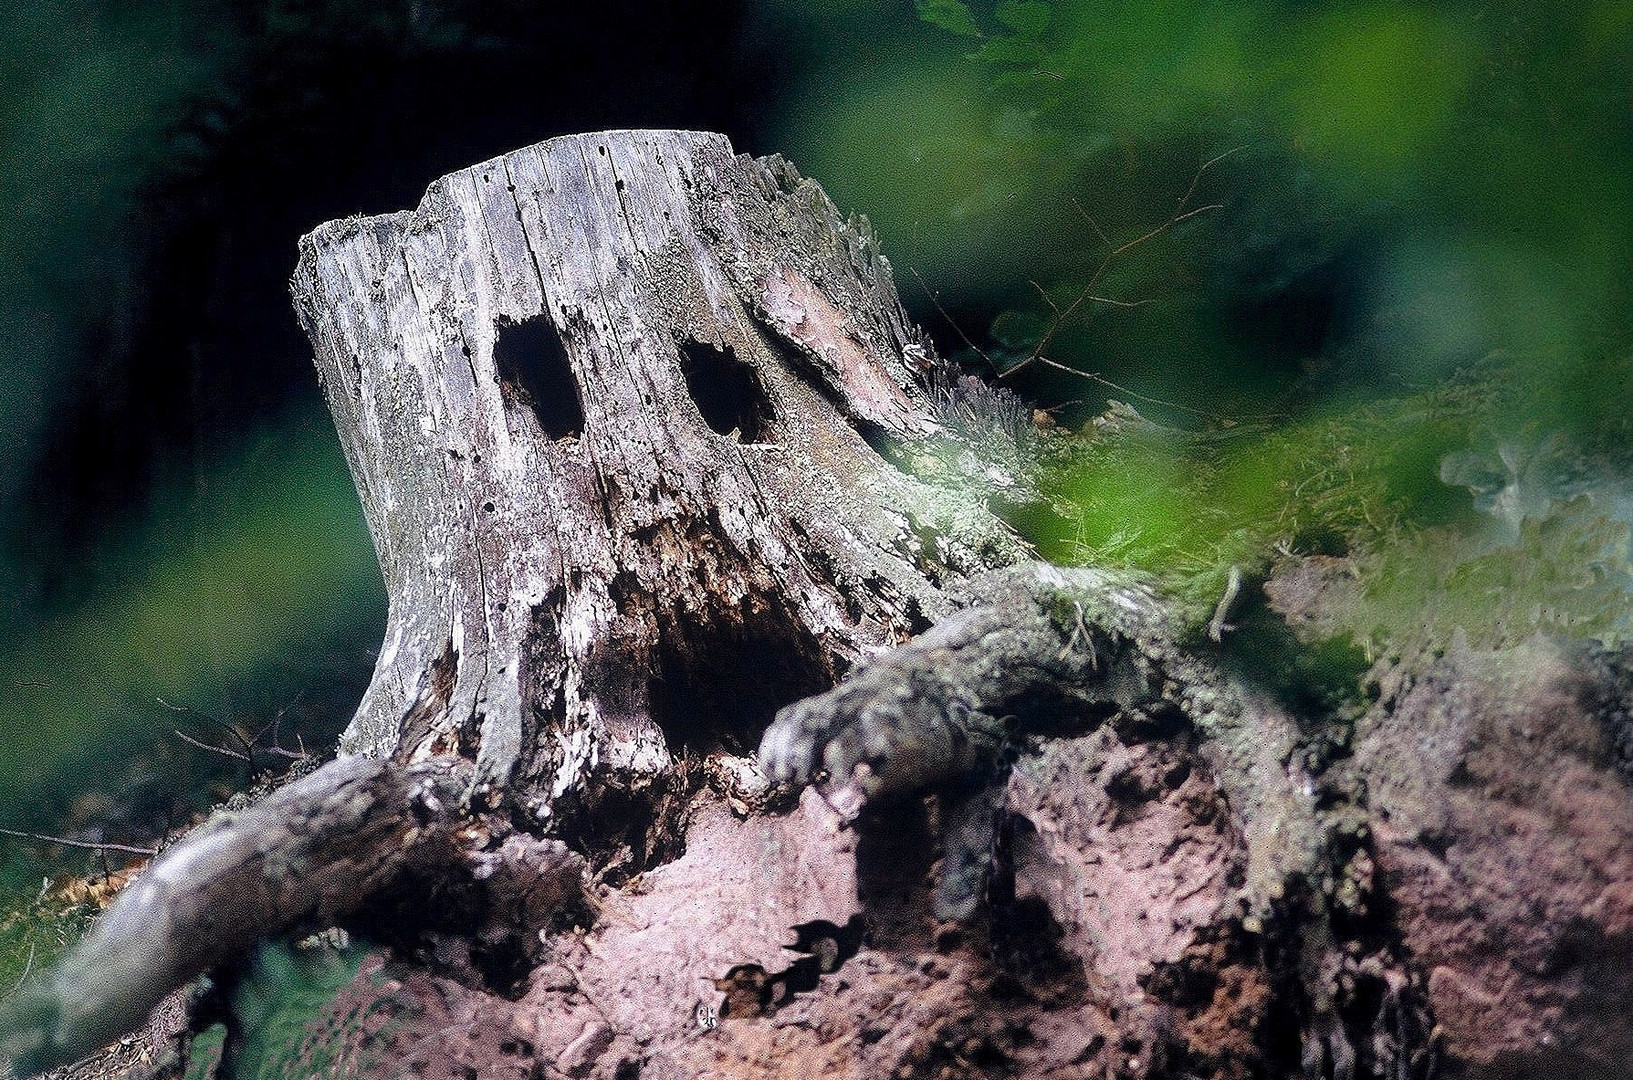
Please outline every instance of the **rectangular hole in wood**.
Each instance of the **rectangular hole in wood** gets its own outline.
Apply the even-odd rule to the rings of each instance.
[[[774,443],[771,430],[775,415],[763,386],[752,367],[737,357],[734,350],[688,339],[679,343],[683,373],[689,393],[706,423],[716,433],[747,443]]]
[[[579,389],[559,333],[550,318],[541,316],[515,323],[502,319],[497,323],[494,359],[506,405],[525,405],[533,411],[542,430],[549,439],[558,440],[581,437],[585,422]]]

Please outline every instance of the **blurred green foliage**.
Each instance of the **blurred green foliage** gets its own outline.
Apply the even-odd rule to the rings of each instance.
[[[1541,629],[1626,640],[1629,415],[1633,346],[1633,12],[1626,3],[1177,3],[1172,0],[917,0],[912,14],[829,0],[791,17],[817,40],[823,75],[788,100],[786,151],[847,206],[867,211],[899,268],[905,298],[967,364],[1039,396],[1074,427],[1118,398],[1157,420],[1092,430],[1045,466],[1051,509],[1019,520],[1049,558],[1133,565],[1160,573],[1205,621],[1232,565],[1261,571],[1278,552],[1349,554],[1369,581],[1336,631],[1373,650],[1443,645],[1459,629],[1483,645],[1509,644]],[[1494,499],[1442,469],[1475,446],[1494,459],[1552,439],[1592,482],[1540,485],[1512,476],[1496,485],[1527,508],[1498,523],[1475,515]]]
[[[1052,512],[1032,517],[1027,531],[1047,559],[1129,567],[1158,573],[1182,603],[1187,619],[1198,631],[1212,616],[1232,567],[1257,578],[1282,556],[1343,557],[1332,571],[1353,580],[1353,587],[1327,593],[1321,634],[1356,643],[1370,657],[1444,647],[1458,635],[1475,647],[1509,647],[1539,632],[1622,643],[1633,639],[1633,562],[1629,561],[1630,508],[1623,453],[1618,469],[1556,436],[1527,458],[1522,434],[1503,444],[1507,458],[1459,449],[1480,442],[1489,417],[1518,411],[1508,392],[1528,384],[1509,368],[1489,366],[1412,395],[1332,403],[1300,419],[1269,426],[1198,434],[1154,425],[1137,417],[1098,422],[1078,437],[1055,442],[1040,483],[1053,500]],[[1447,464],[1467,456],[1485,461],[1495,476],[1469,488],[1446,483]]]
[[[39,798],[52,791],[43,782],[84,776],[89,769],[106,779],[128,768],[123,756],[135,747],[150,759],[155,741],[170,742],[181,711],[201,713],[255,732],[303,688],[303,678],[322,668],[336,633],[374,635],[383,621],[380,579],[353,488],[332,431],[321,418],[300,417],[255,433],[232,459],[219,465],[199,489],[166,489],[142,518],[110,534],[80,601],[0,645],[0,668],[7,672],[8,737],[0,742],[0,775],[17,778],[10,791]],[[235,735],[211,730],[204,739],[238,752]]]
[[[357,975],[367,951],[361,944],[338,950],[323,944],[296,945],[269,941],[259,946],[247,973],[234,990],[232,1006],[242,1036],[236,1048],[231,1075],[264,1080],[365,1075],[382,1065],[376,1046],[385,1040],[381,1020],[389,1027],[389,1016],[376,1017],[373,1025],[368,1024],[369,1005],[362,1001],[336,1015],[325,1015],[325,1009]]]
[[[1181,3],[1145,0],[973,3],[921,0],[922,33],[913,36],[898,17],[832,0],[808,5],[799,25],[824,40],[822,73],[788,103],[785,150],[847,206],[868,212],[898,264],[916,269],[976,343],[994,342],[992,314],[1052,315],[1029,280],[1055,300],[1076,294],[1107,251],[1166,219],[1203,161],[1237,150],[1203,175],[1192,205],[1218,204],[1114,264],[1096,290],[1114,300],[1155,302],[1134,312],[1094,305],[1052,341],[1052,358],[1215,413],[1270,412],[1322,370],[1397,384],[1422,381],[1498,348],[1526,352],[1555,396],[1598,381],[1605,351],[1627,349],[1633,258],[1633,84],[1626,78],[1633,24],[1627,4]],[[1562,406],[1562,423],[1597,424],[1613,409],[1580,397]],[[1057,396],[1095,396],[1093,383],[1062,390]]]
[[[332,429],[307,417],[272,424],[209,475],[202,491],[169,488],[141,519],[111,532],[82,600],[0,643],[0,670],[7,672],[0,773],[6,780],[8,820],[84,840],[159,842],[158,829],[186,826],[189,812],[253,781],[259,771],[288,764],[271,752],[274,740],[291,752],[326,750],[301,738],[333,736],[356,700],[357,641],[377,640],[383,619],[379,573]],[[90,911],[40,894],[43,875],[55,881],[122,867],[129,856],[115,851],[108,855],[0,836],[0,953],[0,990],[10,988],[27,970],[40,971],[89,924]],[[177,731],[236,754],[252,743],[261,756],[222,773],[219,758],[181,739]],[[280,713],[299,714],[304,707],[315,716],[289,715],[277,736],[265,730]],[[339,697],[310,693],[314,684]]]
[[[188,325],[158,329],[172,355],[159,364],[131,341],[144,323],[177,311],[144,307],[174,284],[143,279],[171,248],[185,252],[195,239],[173,235],[220,219],[178,205],[231,200],[239,155],[282,169],[281,148],[300,141],[343,93],[313,81],[349,47],[377,57],[432,52],[459,35],[424,5],[270,0],[257,4],[49,0],[0,8],[0,472],[0,659],[0,823],[156,828],[212,799],[211,782],[245,783],[279,758],[262,753],[250,768],[179,742],[170,729],[237,752],[264,729],[291,749],[316,733],[319,753],[354,705],[383,616],[383,595],[356,498],[311,377],[299,402],[279,400],[251,378],[259,404],[219,400],[223,369],[277,367],[265,354],[222,355],[220,337],[255,346],[256,325],[220,334],[221,298],[205,294],[179,313]],[[152,455],[147,461],[65,462],[61,415],[117,419],[124,433],[99,445]],[[76,506],[96,480],[58,495],[46,481],[96,469],[135,481],[128,497],[105,491],[102,505]],[[292,325],[280,280],[294,258],[288,249],[237,252],[239,262],[274,265],[272,296],[259,302]],[[189,408],[191,432],[139,430]],[[26,515],[43,509],[53,522],[37,530]],[[258,277],[208,281],[207,292]],[[254,422],[221,428],[246,413]]]
[[[1042,555],[1058,562],[1123,565],[1164,575],[1188,602],[1194,619],[1205,619],[1221,593],[1230,565],[1259,569],[1278,553],[1345,554],[1358,545],[1399,541],[1410,528],[1456,516],[1449,505],[1456,496],[1434,477],[1439,455],[1464,442],[1480,399],[1463,386],[1429,396],[1348,405],[1275,427],[1196,435],[1143,422],[1107,427],[1066,443],[1045,468],[1043,484],[1060,506],[1049,527],[1032,530]]]

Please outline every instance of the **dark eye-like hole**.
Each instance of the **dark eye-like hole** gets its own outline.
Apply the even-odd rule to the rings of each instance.
[[[730,347],[723,348],[693,340],[680,342],[682,368],[688,391],[708,426],[718,434],[737,437],[742,443],[772,442],[773,409],[758,376],[748,364],[739,359]]]
[[[494,353],[495,364],[501,383],[501,392],[508,405],[524,405],[532,409],[545,436],[556,440],[580,437],[583,432],[585,421],[579,390],[560,336],[553,322],[548,317],[537,317],[515,324],[503,321],[498,325]]]

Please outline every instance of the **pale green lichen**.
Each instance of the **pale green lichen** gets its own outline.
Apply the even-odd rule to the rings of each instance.
[[[1350,609],[1333,612],[1345,632],[1374,653],[1410,654],[1445,646],[1458,634],[1472,647],[1494,649],[1514,646],[1537,634],[1598,640],[1614,647],[1633,637],[1633,563],[1629,559],[1629,526],[1605,515],[1582,496],[1539,519],[1524,519],[1513,542],[1495,543],[1443,532],[1419,535],[1391,550],[1372,552],[1359,562],[1364,588]]]

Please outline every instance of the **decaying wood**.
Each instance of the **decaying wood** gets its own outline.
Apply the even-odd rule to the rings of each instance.
[[[451,817],[443,809],[462,795],[459,773],[445,762],[405,770],[388,762],[354,758],[286,787],[242,813],[221,813],[147,868],[68,959],[16,1009],[34,1033],[32,1044],[11,1047],[23,1072],[74,1059],[141,1025],[152,1007],[182,983],[253,944],[260,937],[307,922],[326,927],[411,866],[430,868],[457,859]]]
[[[961,609],[912,642],[869,664],[832,690],[784,709],[762,741],[761,762],[774,781],[805,783],[824,773],[840,788],[854,784],[863,799],[917,791],[991,774],[1005,744],[1045,727],[1063,735],[1095,715],[1165,706],[1179,711],[1206,736],[1204,755],[1236,812],[1250,859],[1241,895],[1243,915],[1264,919],[1289,880],[1318,868],[1326,839],[1315,809],[1311,779],[1292,758],[1299,741],[1294,722],[1281,708],[1175,642],[1172,615],[1154,592],[1136,576],[1032,563],[974,579],[960,592]],[[985,888],[985,865],[972,864],[961,881],[943,869],[940,898],[943,917],[968,918]]]
[[[293,287],[385,572],[391,612],[375,678],[342,744],[346,751],[411,759],[458,751],[477,760],[479,794],[526,793],[527,810],[545,824],[564,801],[652,780],[681,749],[725,741],[746,751],[778,707],[824,688],[860,657],[918,631],[949,610],[935,579],[1016,559],[1021,546],[975,504],[911,479],[873,451],[867,441],[918,440],[935,431],[921,338],[902,315],[887,266],[868,233],[843,226],[819,189],[787,168],[736,157],[719,136],[624,132],[553,140],[438,180],[415,213],[330,224],[307,237]]]
[[[1451,791],[1476,746],[1503,742],[1468,716],[1456,736],[1411,750],[1417,703],[1403,674],[1362,721],[1354,762],[1320,772],[1299,719],[1228,669],[1216,643],[1181,644],[1167,603],[1137,576],[1036,564],[987,504],[1028,498],[1014,464],[1031,434],[1025,409],[981,386],[955,381],[902,311],[875,239],[783,161],[739,158],[719,135],[612,131],[552,140],[442,178],[414,212],[323,225],[305,240],[292,288],[375,542],[390,597],[388,626],[373,680],[342,741],[342,759],[165,854],[34,997],[15,1034],[33,1067],[130,1029],[165,991],[265,934],[350,923],[386,941],[291,1058],[290,1075],[387,1075],[400,1066],[490,1076],[1266,1076],[1423,1078],[1479,1057],[1479,994],[1521,1013],[1541,992],[1460,937],[1433,855],[1439,822],[1477,820],[1488,805]],[[1633,935],[1633,815],[1596,817],[1592,867],[1568,879],[1583,915],[1513,905],[1504,917],[1543,954],[1584,940],[1600,953],[1601,986],[1633,985],[1633,966],[1601,959]],[[1599,715],[1626,717],[1626,665],[1609,658],[1572,698],[1518,677],[1511,706],[1571,714],[1573,777],[1606,808],[1627,791],[1594,734]],[[1554,1032],[1579,1039],[1607,994],[1560,988],[1485,1064],[1554,1068],[1608,1060],[1579,1045],[1549,1051]],[[1461,866],[1485,892],[1518,832],[1540,847],[1548,830],[1522,814]],[[1570,795],[1526,796],[1567,821]],[[380,1029],[345,1021],[374,1008],[395,1019]],[[464,895],[469,926],[435,911]],[[584,889],[577,923],[551,921]],[[1437,1009],[1464,1025],[1433,1035]]]
[[[545,831],[570,827],[584,846],[617,846],[624,837],[599,835],[594,816],[605,797],[657,788],[687,754],[751,751],[777,708],[828,687],[856,661],[910,637],[953,609],[939,581],[1015,561],[1025,549],[969,492],[923,483],[876,451],[932,443],[938,434],[930,348],[900,310],[889,269],[867,227],[845,224],[819,189],[782,163],[736,157],[722,137],[679,132],[627,132],[556,139],[438,180],[415,212],[330,223],[306,238],[292,288],[376,545],[389,596],[388,624],[374,679],[342,740],[342,753],[415,764],[467,759],[475,774],[458,803],[472,811],[502,807]],[[182,970],[128,986],[130,1001],[148,1001]],[[90,1030],[114,1029],[131,1018],[111,1005]]]

